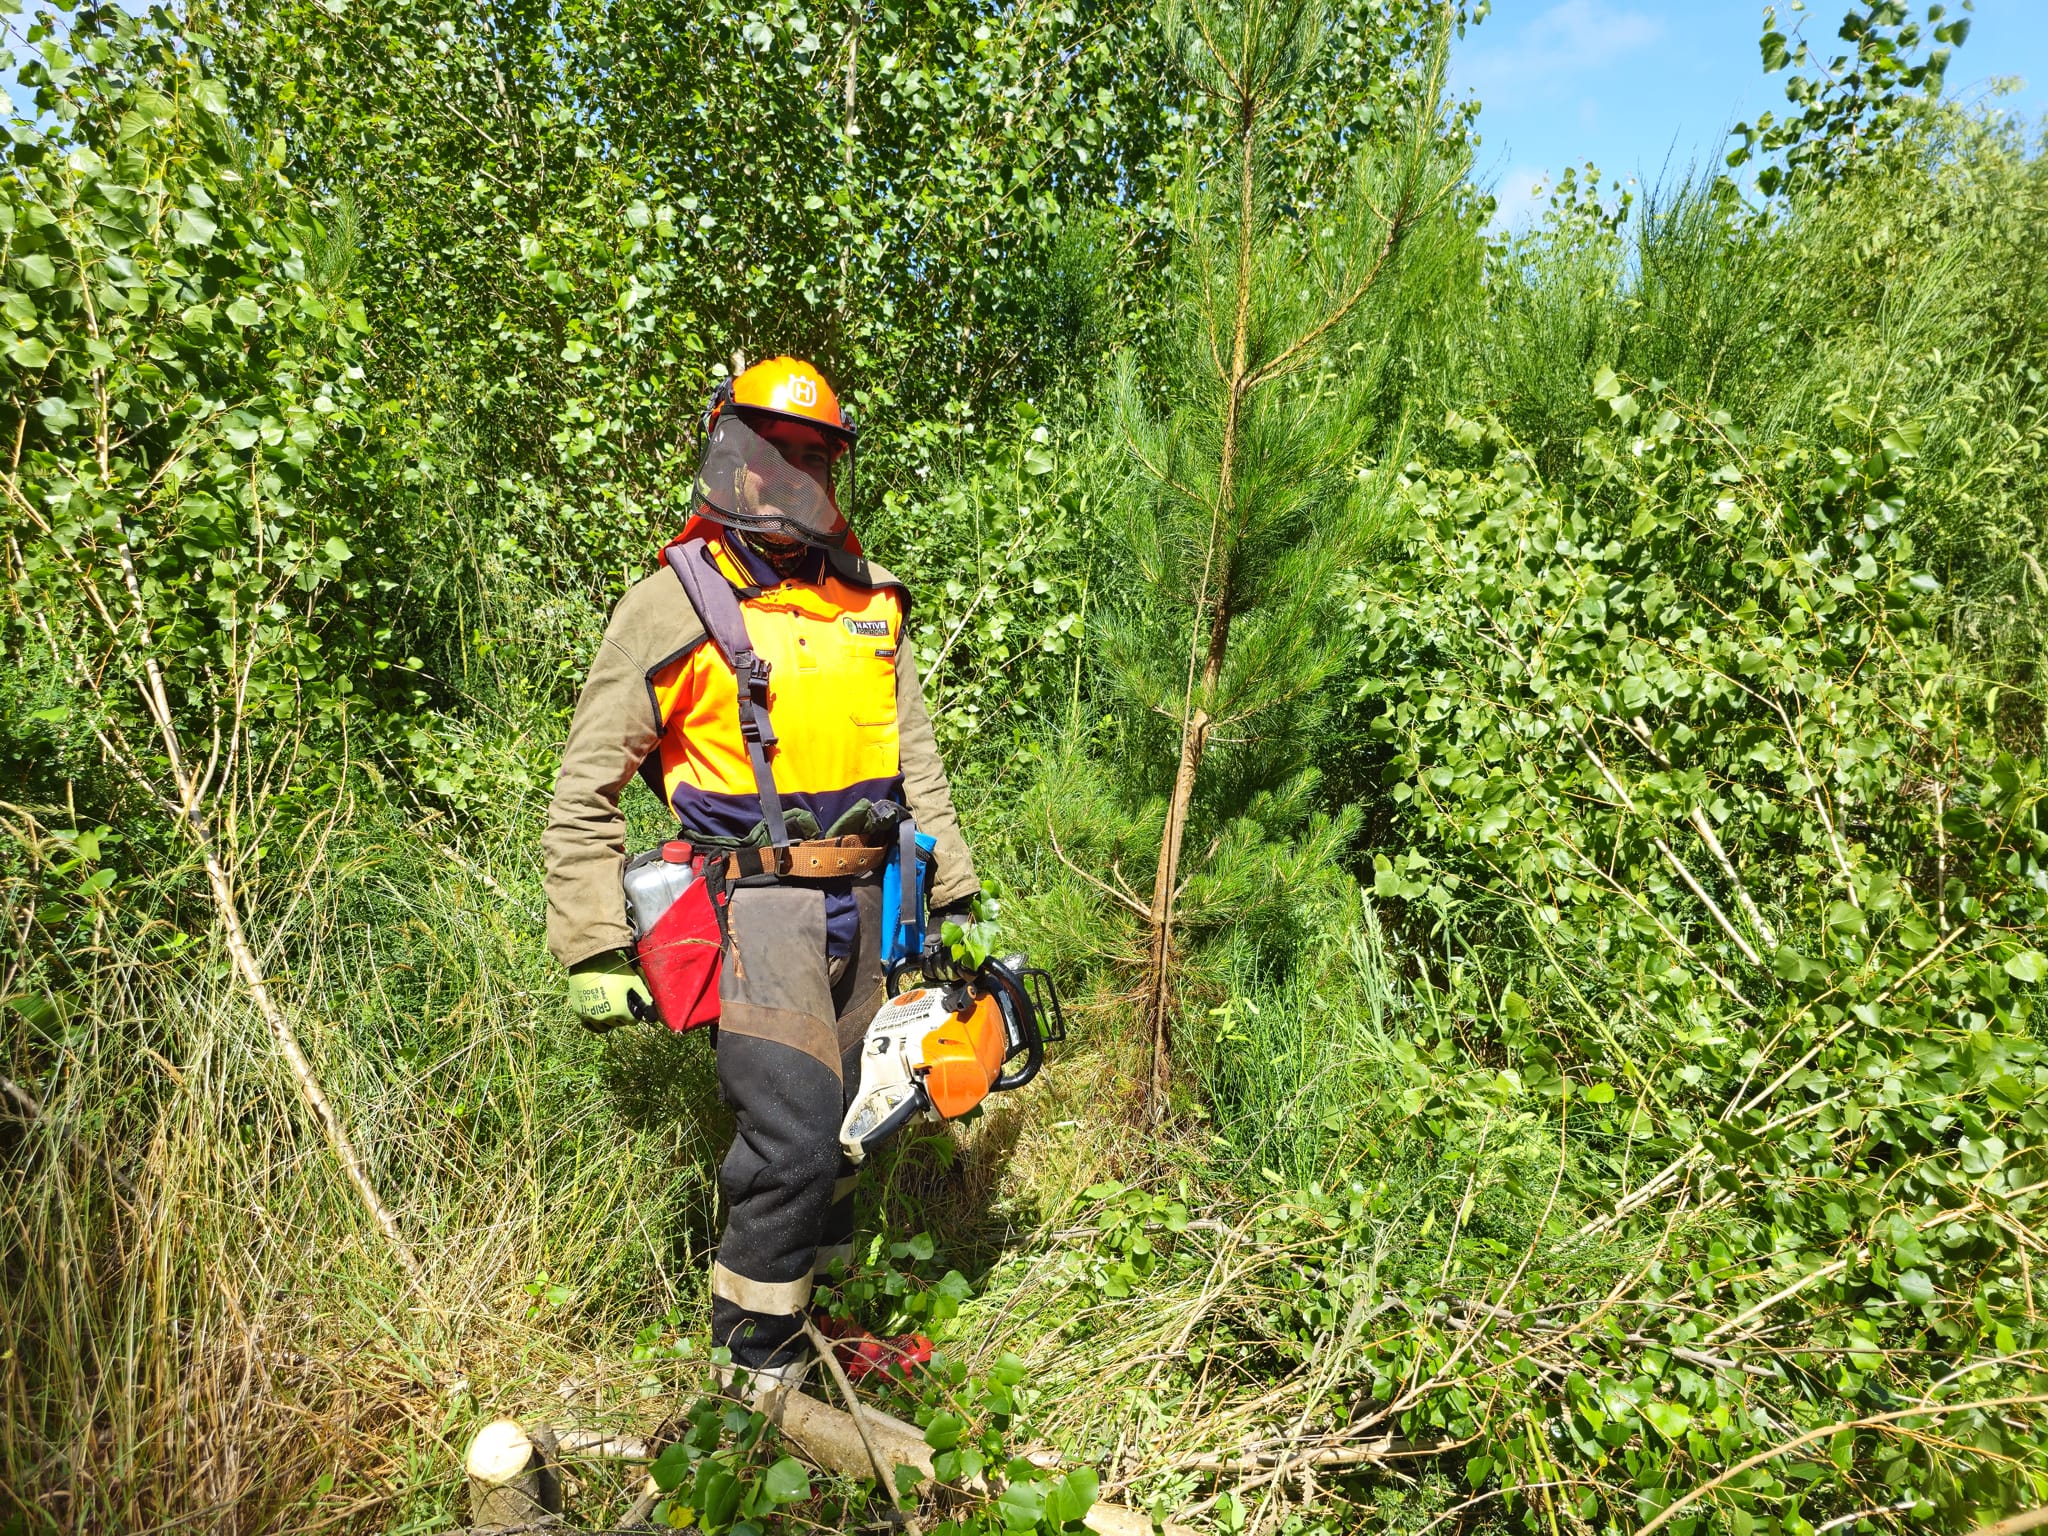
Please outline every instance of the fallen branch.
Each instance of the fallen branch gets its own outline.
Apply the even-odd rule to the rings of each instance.
[[[2011,1516],[1976,1528],[1968,1536],[2018,1536],[2022,1533],[2048,1526],[2048,1507],[2043,1507]]]
[[[810,1342],[841,1394],[876,1479],[878,1491],[891,1500],[891,1513],[901,1516],[894,1506],[894,1489],[889,1468],[885,1466],[869,1432],[864,1412],[831,1343],[826,1340],[808,1314],[799,1313],[799,1319]]]
[[[1352,1445],[1335,1445],[1289,1454],[1278,1452],[1227,1456],[1207,1454],[1185,1457],[1172,1464],[1169,1470],[1197,1472],[1214,1475],[1233,1475],[1276,1469],[1299,1470],[1383,1464],[1390,1460],[1439,1454],[1436,1445],[1420,1445],[1391,1435]]]
[[[1825,1440],[1842,1431],[1877,1427],[1908,1419],[2003,1407],[2048,1404],[2048,1395],[2032,1394],[1945,1404],[1926,1404],[1853,1420],[1832,1423],[1804,1433],[1734,1465],[1708,1481],[1680,1496],[1637,1530],[1634,1536],[1650,1536],[1708,1495],[1751,1470],[1807,1444]]]

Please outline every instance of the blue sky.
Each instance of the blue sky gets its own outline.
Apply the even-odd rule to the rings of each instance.
[[[1492,15],[1459,43],[1452,59],[1452,88],[1481,100],[1477,173],[1499,199],[1498,223],[1510,226],[1526,221],[1541,204],[1532,189],[1591,159],[1607,180],[1631,177],[1653,184],[1667,163],[1675,174],[1713,159],[1726,129],[1765,110],[1782,111],[1784,74],[1764,76],[1757,45],[1763,8],[1759,0],[1494,0]],[[1950,65],[1945,91],[1967,102],[1985,98],[1995,76],[2019,76],[2026,84],[1999,104],[2037,125],[2048,111],[2048,0],[1977,0],[1970,35]],[[1849,0],[1809,0],[1803,34],[1823,58],[1847,51],[1835,33]],[[1780,2],[1779,26],[1798,19]],[[1960,0],[1950,0],[1951,16],[1962,14]],[[1927,0],[1915,0],[1915,16],[1924,14]]]

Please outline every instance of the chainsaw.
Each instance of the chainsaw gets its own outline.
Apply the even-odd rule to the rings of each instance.
[[[849,1159],[856,1163],[919,1115],[934,1121],[957,1119],[979,1105],[989,1094],[1014,1091],[1033,1081],[1043,1064],[1045,1046],[1066,1038],[1060,1002],[1048,973],[1030,967],[1022,954],[988,960],[975,969],[899,990],[909,968],[892,968],[888,996],[867,1029],[861,1046],[859,1084],[840,1129],[840,1142]]]

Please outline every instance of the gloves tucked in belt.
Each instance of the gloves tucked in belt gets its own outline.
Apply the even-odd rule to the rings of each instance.
[[[570,969],[568,981],[569,1000],[586,1028],[599,1033],[633,1022],[657,1017],[653,1000],[642,979],[624,951],[611,951],[578,963]]]

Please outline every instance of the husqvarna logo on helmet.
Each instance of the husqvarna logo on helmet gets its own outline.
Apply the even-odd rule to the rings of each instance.
[[[789,379],[786,384],[788,404],[800,408],[814,407],[818,400],[817,384],[811,379],[798,375]]]

